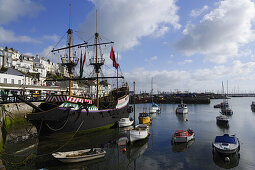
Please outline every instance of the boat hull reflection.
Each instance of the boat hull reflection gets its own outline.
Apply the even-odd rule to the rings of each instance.
[[[217,152],[213,152],[213,160],[215,164],[221,168],[229,169],[232,168],[237,167],[239,163],[240,157],[240,153],[237,152],[237,153],[232,154],[228,156],[229,160],[230,161],[226,161],[225,158],[225,156],[221,154],[220,154]]]
[[[172,144],[172,151],[175,152],[184,152],[189,149],[194,142],[194,140],[191,140],[191,141],[183,143],[176,143]]]

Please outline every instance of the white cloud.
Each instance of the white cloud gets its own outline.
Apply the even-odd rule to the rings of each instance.
[[[153,64],[158,58],[158,56],[153,56],[149,58],[144,59],[146,60],[145,61],[149,64]]]
[[[34,16],[39,12],[44,9],[42,6],[34,2],[31,1],[33,0],[0,0],[0,24],[8,24],[9,22],[17,20],[19,17],[24,16]]]
[[[217,8],[213,10],[209,13],[204,16],[200,23],[196,25],[192,24],[188,24],[183,31],[184,35],[182,39],[175,44],[175,47],[185,55],[189,56],[193,55],[197,53],[202,54],[206,56],[206,60],[217,63],[222,63],[226,62],[230,58],[235,57],[238,53],[240,47],[251,42],[255,40],[255,31],[253,26],[255,19],[255,5],[254,1],[248,0],[225,0],[219,2]]]
[[[54,34],[52,35],[44,35],[42,38],[45,40],[49,40],[54,42],[58,42],[60,39],[60,37],[58,35]]]
[[[18,42],[26,42],[39,43],[41,42],[28,36],[19,36],[15,35],[15,33],[11,31],[7,30],[6,30],[2,27],[0,25],[0,42],[3,43]]]
[[[154,61],[158,59],[158,57],[157,56],[153,56],[149,59],[153,61]]]
[[[35,54],[28,52],[27,52],[23,54],[26,54],[24,55],[35,56]]]
[[[207,10],[208,10],[208,6],[206,5],[201,9],[195,9],[191,11],[190,15],[191,17],[195,17],[199,16],[204,12]]]
[[[139,0],[141,1],[133,0],[109,0],[105,1],[99,0],[90,0],[95,6],[98,10],[98,32],[109,39],[115,42],[119,50],[126,50],[131,48],[139,44],[140,39],[145,36],[163,36],[168,30],[171,25],[174,29],[180,29],[179,18],[177,14],[178,8],[175,4],[176,0]],[[85,23],[81,24],[80,31],[85,35],[92,35],[95,31],[95,11],[92,11],[89,15]]]
[[[192,91],[197,91],[201,90],[204,91],[205,89],[214,90],[221,89],[221,81],[228,80],[232,82],[232,86],[239,84],[243,89],[250,90],[254,90],[255,76],[255,62],[242,63],[241,61],[235,60],[228,66],[221,65],[208,69],[201,69],[186,71],[182,70],[162,71],[157,71],[146,70],[143,68],[139,68],[135,69],[130,72],[125,73],[126,77],[130,84],[134,81],[136,82],[137,90],[141,89],[143,90],[150,91],[150,85],[151,77],[154,77],[154,88],[156,92],[158,90],[163,91],[170,91],[170,89],[179,89],[183,91],[189,89]]]
[[[189,64],[187,63],[192,63],[192,60],[184,60],[184,61],[177,63],[180,65]]]

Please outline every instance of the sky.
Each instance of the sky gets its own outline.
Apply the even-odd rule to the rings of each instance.
[[[64,36],[68,28],[69,20],[69,4],[71,4],[71,27],[77,35],[76,42],[80,43],[84,41],[93,42],[93,38],[96,28],[96,8],[97,10],[97,30],[103,41],[114,41],[113,47],[119,58],[120,70],[132,89],[132,83],[136,81],[136,91],[141,92],[145,91],[150,92],[152,88],[156,92],[188,91],[193,92],[213,92],[217,93],[222,91],[222,81],[230,93],[255,92],[255,0],[137,0],[13,0],[0,0],[0,47],[9,46],[22,53],[45,57],[57,62],[59,61],[50,51],[58,45],[63,46],[61,39],[66,43]],[[110,47],[105,52],[106,65],[114,72],[109,56]],[[86,60],[85,71],[89,69]],[[90,52],[87,56],[94,54]]]

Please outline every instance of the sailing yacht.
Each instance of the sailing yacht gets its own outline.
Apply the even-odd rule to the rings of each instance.
[[[157,104],[153,102],[153,77],[151,83],[151,88],[152,90],[151,91],[152,105],[150,109],[149,108],[149,113],[156,113],[160,112],[160,106]]]
[[[221,109],[220,113],[224,115],[232,115],[233,113],[233,112],[229,105],[227,98],[227,95],[224,96],[226,96],[224,99],[223,97],[223,102],[221,104]],[[222,85],[223,93],[224,94],[224,86],[222,81]]]

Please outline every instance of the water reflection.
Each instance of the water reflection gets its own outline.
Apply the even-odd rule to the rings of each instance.
[[[186,114],[176,114],[177,120],[181,123],[188,121],[188,113],[184,113]]]
[[[30,160],[28,164],[16,167],[11,167],[11,162],[21,162],[27,157],[18,158],[15,160],[3,154],[2,157],[7,169],[38,169],[42,168],[51,169],[109,169],[113,170],[120,169],[169,169],[218,169],[235,167],[237,169],[255,169],[254,158],[255,158],[254,151],[255,145],[254,141],[255,137],[255,112],[251,112],[249,104],[253,98],[234,98],[230,100],[235,114],[232,115],[228,126],[220,125],[216,124],[217,111],[211,106],[215,103],[219,103],[221,100],[212,100],[211,105],[195,105],[191,107],[193,114],[180,115],[176,115],[174,111],[176,107],[175,103],[162,105],[162,112],[156,116],[150,128],[151,135],[149,140],[141,141],[126,146],[124,140],[119,140],[119,147],[116,141],[125,136],[126,128],[116,129],[109,129],[95,132],[85,133],[78,132],[72,139],[73,134],[57,135],[41,138],[37,147],[36,139],[32,138],[28,140],[20,142],[11,141],[7,141],[4,147],[5,152],[11,153],[18,152],[19,154],[32,153],[36,157]],[[72,164],[64,164],[53,158],[50,153],[59,149],[58,151],[64,151],[84,149],[91,147],[102,147],[107,152],[105,158],[91,161]],[[217,155],[213,156],[211,146],[212,142],[216,136],[225,133],[236,133],[242,142],[242,150],[240,150],[241,158],[236,155],[230,158],[230,162],[225,162],[224,158]],[[172,132],[177,129],[187,129],[188,127],[192,128],[196,133],[196,142],[192,141],[188,144],[172,145],[170,144]],[[136,105],[136,110],[138,113],[143,111],[144,106],[149,107],[149,104]],[[136,114],[136,125],[138,122],[138,114]],[[122,148],[126,148],[126,152],[123,152]],[[184,121],[188,119],[188,123]],[[124,145],[120,144],[121,141]]]
[[[131,145],[128,146],[127,151],[127,157],[130,163],[131,162],[135,160],[141,156],[148,148],[149,144],[148,146],[148,140],[149,142],[148,137],[147,139],[139,141],[136,142]]]
[[[154,119],[156,118],[157,114],[158,113],[150,113],[151,118]]]
[[[60,162],[52,157],[51,154],[53,152],[60,151],[60,152],[85,149],[90,148],[100,147],[105,149],[107,153],[106,157],[110,154],[109,152],[109,148],[113,148],[117,146],[116,141],[120,138],[126,135],[124,134],[126,133],[119,133],[118,129],[106,129],[108,130],[96,131],[98,132],[84,133],[77,133],[74,137],[73,135],[75,134],[62,134],[49,136],[41,138],[40,139],[37,150],[36,163],[35,167],[39,168],[52,167],[60,167],[64,164]],[[94,164],[89,161],[83,163],[67,165],[70,167],[75,168],[81,166],[84,168],[83,166],[98,166],[98,164]],[[91,161],[94,162],[101,162],[105,160],[103,159],[99,159],[101,160],[97,160]]]
[[[238,166],[240,157],[240,153],[236,153],[229,156],[228,156],[230,160],[229,161],[225,161],[225,156],[220,154],[217,152],[213,152],[213,160],[216,165],[222,168],[228,169],[233,168],[237,166]]]
[[[189,149],[194,142],[196,140],[191,140],[191,141],[183,143],[173,143],[172,146],[172,151],[175,152],[183,152]]]
[[[227,123],[220,123],[216,121],[217,127],[222,130],[224,131],[222,132],[228,132],[226,130],[230,129],[229,128],[229,123],[225,124]]]

